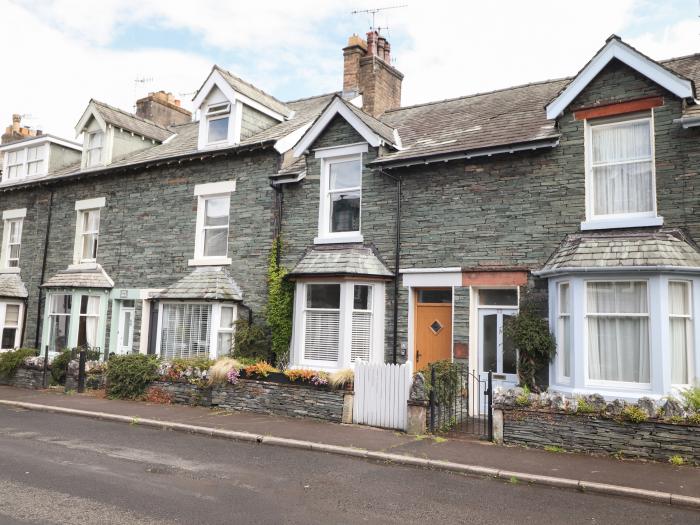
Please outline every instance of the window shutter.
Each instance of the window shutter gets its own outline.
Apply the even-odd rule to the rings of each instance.
[[[354,311],[352,319],[352,330],[351,359],[352,362],[363,361],[369,362],[370,358],[370,354],[372,334],[372,311]]]
[[[337,311],[306,311],[304,355],[304,360],[337,362],[339,355],[339,327],[340,313]]]
[[[211,311],[211,305],[197,304],[164,304],[161,333],[161,357],[167,360],[178,358],[205,357],[209,355]]]

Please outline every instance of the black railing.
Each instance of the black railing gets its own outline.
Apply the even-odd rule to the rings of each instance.
[[[429,428],[432,433],[470,434],[489,441],[493,439],[492,394],[492,372],[488,373],[487,377],[483,379],[476,373],[471,371],[464,365],[457,363],[438,363],[430,365],[429,418]]]

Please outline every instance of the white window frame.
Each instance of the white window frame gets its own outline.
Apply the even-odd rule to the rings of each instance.
[[[232,261],[228,254],[229,244],[231,232],[231,221],[230,217],[231,203],[231,196],[236,188],[236,180],[196,185],[194,193],[197,198],[197,209],[194,254],[194,258],[188,261],[188,266],[225,265],[230,265]],[[226,198],[228,203],[229,209],[227,228],[227,253],[223,256],[204,256],[205,224],[206,201],[212,198]]]
[[[105,165],[105,147],[106,133],[101,130],[87,132],[85,140],[86,168],[93,168]],[[100,141],[99,145],[94,145],[94,138],[100,136]],[[99,158],[97,162],[94,161],[95,152],[99,153]]]
[[[208,357],[212,359],[216,359],[218,348],[218,333],[222,331],[220,327],[221,321],[221,307],[233,307],[233,318],[234,324],[238,317],[238,308],[236,303],[228,302],[216,302],[197,300],[185,300],[181,301],[165,300],[158,303],[158,312],[157,333],[155,351],[157,356],[161,355],[162,332],[163,322],[163,314],[165,305],[183,305],[181,304],[211,306],[209,333],[209,342]]]
[[[225,144],[229,142],[231,118],[233,118],[232,105],[230,102],[216,102],[208,105],[205,115],[206,119],[206,137],[205,141],[208,146],[213,146],[221,144]],[[219,120],[225,118],[229,119],[226,136],[222,139],[215,141],[211,141],[209,138],[209,134],[210,124],[214,121]]]
[[[68,291],[56,291],[48,294],[46,300],[46,318],[48,322],[46,332],[48,339],[44,344],[47,345],[51,345],[53,320],[54,317],[63,317],[67,318],[66,337],[66,346],[63,348],[56,348],[50,351],[54,354],[62,352],[66,348],[71,347],[71,338],[74,333],[73,318],[76,306],[75,303],[76,295]],[[71,297],[71,305],[69,313],[57,313],[53,312],[53,304],[55,296],[67,296]]]
[[[581,223],[581,229],[586,230],[633,227],[658,226],[663,224],[663,218],[657,215],[657,195],[656,190],[654,114],[653,109],[642,115],[638,114],[631,116],[615,117],[604,119],[584,120],[585,162],[585,196],[586,220]],[[592,128],[608,127],[642,121],[648,122],[649,126],[651,149],[651,175],[653,211],[644,212],[597,215],[594,213],[595,191],[593,176],[592,145]]]
[[[378,281],[354,279],[319,279],[319,280],[297,281],[294,302],[294,314],[291,358],[290,363],[290,368],[306,368],[329,371],[355,367],[352,359],[352,323],[354,308],[354,285],[361,285],[368,286],[372,289],[371,308],[372,315],[371,330],[371,344],[369,362],[374,363],[384,363],[385,284],[383,281]],[[338,360],[334,362],[304,359],[304,353],[305,326],[306,320],[306,302],[307,286],[317,284],[340,285],[339,340]]]
[[[0,301],[0,320],[2,320],[2,324],[0,326],[0,346],[2,342],[2,336],[5,328],[16,328],[14,346],[11,348],[0,348],[0,352],[12,350],[21,346],[21,340],[23,328],[24,314],[24,303],[20,301],[13,301]],[[7,306],[18,306],[18,318],[16,326],[7,326],[6,319]]]
[[[368,151],[367,143],[320,149],[315,151],[315,157],[320,159],[321,169],[319,214],[318,225],[318,235],[314,240],[315,244],[363,242],[362,227],[362,181],[364,173],[363,155]],[[331,196],[333,192],[330,188],[330,168],[335,163],[347,162],[350,161],[359,161],[361,177],[359,187],[353,188],[345,188],[341,191],[360,191],[360,214],[358,231],[350,232],[331,232]]]
[[[214,352],[213,356],[218,356],[220,351],[219,346],[219,334],[230,334],[231,338],[231,348],[233,348],[234,341],[235,323],[237,319],[237,305],[233,304],[220,304],[213,316],[216,320],[216,325],[215,336],[216,340]],[[223,317],[222,313],[224,308],[230,308],[232,311],[232,323],[231,327],[222,327],[221,325]]]
[[[76,218],[76,223],[73,264],[76,265],[91,265],[96,263],[97,259],[97,251],[99,251],[99,234],[102,218],[102,209],[106,204],[106,200],[103,196],[99,198],[87,199],[75,202]],[[92,233],[96,233],[98,238],[98,246],[94,258],[84,257],[83,248],[83,240],[84,236]],[[98,211],[99,217],[98,228],[96,232],[83,231],[83,226],[86,214],[92,211]]]
[[[5,160],[5,164],[3,172],[3,182],[8,182],[24,178],[26,175],[25,161],[26,157],[26,148],[6,151],[4,156]],[[16,168],[17,174],[10,178],[10,171],[12,168]],[[15,161],[11,163],[10,158],[14,153]]]
[[[11,225],[14,223],[19,225],[19,237],[20,253],[22,239],[23,223],[27,212],[26,208],[11,210],[5,210],[2,215],[3,223],[3,229],[2,248],[0,256],[0,273],[20,273],[20,267],[21,253],[17,260],[17,266],[10,266],[11,257],[10,259],[11,235]]]
[[[694,319],[693,315],[694,311],[694,305],[693,282],[688,280],[678,279],[669,279],[668,284],[669,289],[666,294],[667,298],[670,302],[670,283],[681,283],[687,287],[688,295],[688,314],[672,314],[670,310],[670,304],[668,310],[669,338],[668,344],[669,346],[669,356],[671,351],[670,342],[670,329],[671,319],[684,319],[690,323],[690,335],[688,338],[688,347],[686,348],[687,356],[687,370],[689,381],[686,383],[679,384],[671,382],[674,387],[685,387],[690,386],[695,375],[695,369],[696,365],[694,353],[695,341]]]
[[[557,283],[556,288],[557,292],[556,305],[556,314],[557,318],[556,329],[556,340],[558,349],[557,356],[557,366],[556,366],[559,382],[566,384],[570,384],[574,365],[574,351],[572,341],[573,337],[573,317],[572,313],[573,307],[573,289],[570,281],[562,281]],[[563,355],[559,350],[561,344],[564,339],[562,325],[562,318],[567,318],[569,321],[569,340],[567,341],[569,353],[569,376],[565,372],[565,363]],[[562,313],[561,289],[564,286],[568,287],[568,296],[569,300],[568,313]]]
[[[26,177],[37,177],[46,174],[48,170],[44,168],[46,167],[47,157],[46,153],[47,147],[44,143],[39,145],[27,147],[25,153]],[[30,170],[31,166],[36,164],[40,165],[42,169],[38,169],[36,173],[30,174]],[[30,151],[34,151],[38,152],[36,158],[30,160]]]

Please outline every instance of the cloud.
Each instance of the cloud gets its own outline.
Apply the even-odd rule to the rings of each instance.
[[[364,33],[370,17],[350,15],[352,7],[340,0],[319,2],[314,0],[238,2],[166,0],[102,0],[90,3],[80,0],[0,0],[0,31],[4,41],[13,43],[3,55],[3,86],[0,99],[0,126],[8,125],[13,111],[33,115],[32,123],[48,132],[72,138],[74,126],[91,96],[129,110],[146,89],[167,89],[178,95],[192,92],[200,85],[214,61],[282,99],[308,96],[339,89],[342,84],[342,47],[351,32]],[[551,0],[532,2],[496,0],[490,2],[433,0],[411,0],[409,7],[379,12],[376,23],[388,29],[396,66],[405,74],[403,100],[407,104],[463,95],[528,82],[575,74],[613,32],[651,56],[659,59],[695,51],[699,31],[694,13],[664,2],[662,9],[647,0],[591,0],[573,10],[571,3]],[[131,34],[147,34],[146,44],[128,45]],[[155,80],[146,87],[133,80],[145,76]],[[186,106],[192,96],[181,96]]]

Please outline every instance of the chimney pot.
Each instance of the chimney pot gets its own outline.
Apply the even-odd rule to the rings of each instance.
[[[367,55],[372,56],[377,56],[377,32],[373,30],[367,33],[367,44],[368,48],[367,51]]]
[[[386,41],[384,49],[384,59],[387,64],[390,64],[391,57],[390,52],[391,47],[389,42],[387,41]]]
[[[12,131],[15,133],[19,133],[20,130],[21,116],[20,114],[13,114],[12,117]]]
[[[377,39],[377,56],[383,60],[384,60],[385,54],[385,50],[386,40],[384,37],[380,36]]]

